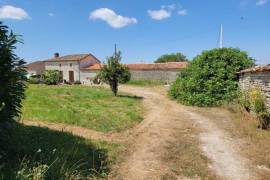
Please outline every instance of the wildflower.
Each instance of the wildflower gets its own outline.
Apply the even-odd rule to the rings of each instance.
[[[40,147],[37,152],[38,153],[42,152],[41,151]]]

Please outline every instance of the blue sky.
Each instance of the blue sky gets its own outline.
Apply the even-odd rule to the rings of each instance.
[[[257,63],[261,64],[270,63],[270,0],[206,0],[202,1],[194,0],[118,0],[48,0],[44,1],[40,0],[0,0],[0,20],[10,27],[17,34],[23,34],[24,44],[18,46],[17,53],[28,62],[36,60],[40,60],[52,57],[53,53],[58,52],[62,55],[80,53],[92,53],[102,60],[113,53],[114,43],[117,43],[118,47],[123,52],[123,63],[152,62],[159,56],[165,53],[170,53],[179,51],[183,53],[190,59],[201,53],[204,50],[208,50],[217,47],[219,28],[221,22],[224,26],[224,45],[227,47],[237,47],[248,52],[253,57],[257,59]]]

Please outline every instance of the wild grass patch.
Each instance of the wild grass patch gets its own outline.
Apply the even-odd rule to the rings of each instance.
[[[152,80],[132,80],[126,83],[128,85],[140,86],[149,87],[158,86],[165,85],[165,82],[164,81]]]
[[[63,123],[80,126],[91,129],[104,132],[118,132],[133,126],[142,120],[142,116],[141,99],[125,94],[115,97],[109,89],[78,86],[57,86],[35,85],[30,85],[26,91],[26,98],[23,103],[22,116],[22,120],[34,120],[58,123]]]
[[[109,173],[111,164],[115,161],[118,153],[121,148],[119,145],[87,140],[73,135],[69,133],[54,131],[44,128],[19,125],[19,124],[9,133],[8,138],[2,139],[1,137],[1,144],[6,146],[1,147],[0,175],[1,174],[3,179],[72,179],[84,179],[97,177],[104,178]]]

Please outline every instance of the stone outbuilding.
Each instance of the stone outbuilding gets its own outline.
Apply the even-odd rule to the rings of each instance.
[[[268,109],[270,110],[270,64],[266,65],[261,65],[257,66],[247,69],[243,70],[240,72],[239,73],[239,85],[242,90],[247,90],[253,87],[257,87],[260,88],[265,95],[266,97],[266,101]]]

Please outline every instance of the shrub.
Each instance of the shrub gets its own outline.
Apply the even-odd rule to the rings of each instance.
[[[39,84],[41,82],[40,79],[41,78],[33,77],[29,77],[28,82],[31,84]]]
[[[45,84],[50,85],[55,85],[59,83],[59,71],[57,70],[45,70],[42,75],[43,79]]]
[[[205,51],[200,55],[195,58],[181,74],[172,86],[170,90],[170,95],[174,98],[185,104],[189,105],[206,106],[213,106],[220,105],[226,101],[230,101],[235,98],[238,93],[238,89],[237,72],[244,69],[252,66],[255,60],[251,58],[246,54],[248,53],[238,50],[240,49],[226,48],[221,49],[214,49],[209,51]]]
[[[251,109],[256,115],[259,121],[259,127],[263,129],[265,129],[268,127],[269,123],[269,115],[270,115],[268,111],[267,110],[266,103],[266,99],[264,95],[263,94],[260,89],[256,88],[252,89],[251,89],[249,93],[250,101],[250,105]]]

